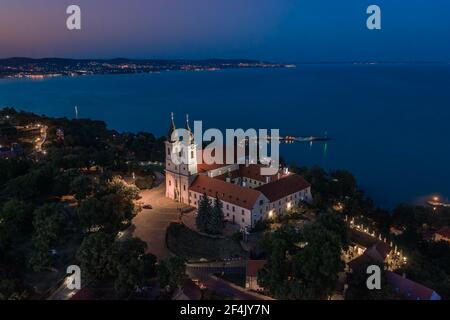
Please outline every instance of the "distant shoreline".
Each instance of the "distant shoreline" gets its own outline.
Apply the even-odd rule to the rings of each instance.
[[[256,60],[238,59],[216,59],[194,60],[137,60],[120,58],[107,60],[97,59],[73,59],[51,58],[36,59],[26,58],[11,58],[7,59],[0,59],[0,78],[20,78],[41,79],[50,77],[65,76],[81,76],[88,75],[157,73],[165,71],[215,71],[229,69],[266,68],[285,68],[296,67],[293,65],[274,63]]]

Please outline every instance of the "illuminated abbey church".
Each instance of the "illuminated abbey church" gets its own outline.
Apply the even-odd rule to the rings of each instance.
[[[174,164],[171,157],[173,148],[181,141],[172,141],[172,134],[176,128],[172,113],[170,128],[167,136],[165,169],[166,175],[166,196],[170,198],[193,207],[197,207],[201,196],[205,194],[212,200],[217,196],[222,202],[225,219],[244,227],[253,227],[257,221],[280,214],[298,205],[302,202],[308,202],[312,200],[310,184],[299,175],[290,173],[286,170],[280,169],[277,174],[266,176],[260,175],[262,164],[206,164],[197,162],[198,154],[197,147],[189,123],[188,116],[186,120],[185,128],[189,133],[188,150],[185,154],[183,163],[179,165]]]

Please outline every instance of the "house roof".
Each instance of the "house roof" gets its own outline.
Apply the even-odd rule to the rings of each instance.
[[[228,166],[228,164],[212,164],[200,163],[202,164],[197,164],[197,168],[198,172],[203,173],[220,168]]]
[[[392,251],[391,247],[389,245],[382,241],[378,240],[374,246],[374,249],[380,254],[383,259],[386,259],[387,255]]]
[[[264,166],[260,164],[249,164],[248,166],[244,165],[240,165],[239,170],[239,176],[266,183],[266,181],[267,177],[269,177],[269,182],[273,182],[279,179],[282,175],[280,173],[280,177],[278,174],[272,175],[270,176],[265,176],[261,175],[261,170]]]
[[[390,271],[386,271],[386,277],[389,284],[392,288],[400,294],[407,299],[414,300],[423,300],[440,299],[440,297],[434,290],[424,286],[425,285],[420,284],[395,273]]]
[[[211,178],[207,176],[198,175],[188,190],[203,194],[205,193],[211,197],[216,197],[216,194],[220,200],[237,205],[237,206],[251,210],[254,206],[257,200],[262,194],[262,193],[254,189],[243,187],[217,179]]]
[[[443,237],[450,239],[450,227],[444,227],[440,229],[435,233]]]
[[[246,272],[246,276],[255,277],[257,277],[258,273],[259,270],[263,268],[266,263],[266,260],[248,260],[247,263]]]
[[[204,163],[205,161],[203,154],[205,151],[205,149],[198,150],[197,154],[197,158],[198,160],[202,159],[202,163],[197,163],[197,168],[198,172],[203,173],[212,170],[231,165],[226,163],[226,150],[227,150],[226,146],[222,146],[223,150],[222,153],[223,151],[222,159],[215,159],[215,160],[220,163],[214,163],[210,164]],[[216,158],[215,150],[221,147],[219,145],[217,148],[213,150],[212,149],[211,156],[215,158]],[[235,154],[233,163],[236,163],[237,155],[236,157],[236,152],[235,150]],[[235,149],[236,150],[236,146]]]
[[[261,170],[264,166],[261,164],[252,164],[246,165],[240,164],[238,170],[234,170],[218,176],[213,177],[222,180],[226,180],[227,177],[230,177],[232,179],[243,177],[258,181],[266,184],[266,177],[270,177],[269,182],[273,182],[285,176],[286,175],[277,174],[269,176],[265,176],[261,175]]]
[[[285,177],[274,182],[269,183],[254,189],[261,192],[268,198],[270,202],[274,202],[287,196],[310,187],[310,184],[301,176],[296,174],[292,174]]]
[[[373,258],[369,255],[364,253],[356,258],[348,262],[348,264],[349,268],[355,271],[355,270],[359,270],[364,267],[371,264],[376,263],[375,259]]]

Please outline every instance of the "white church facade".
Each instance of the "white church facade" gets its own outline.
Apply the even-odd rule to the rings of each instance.
[[[222,201],[224,216],[226,220],[244,227],[251,228],[260,220],[281,214],[303,202],[312,202],[311,185],[299,175],[290,173],[286,170],[280,169],[277,174],[270,176],[264,176],[260,175],[262,164],[203,164],[198,163],[197,147],[190,129],[188,117],[186,121],[186,128],[190,133],[187,153],[180,154],[183,158],[182,164],[178,165],[172,161],[171,153],[180,141],[172,141],[172,134],[176,128],[172,113],[171,123],[165,144],[166,150],[165,172],[166,176],[166,197],[193,207],[197,208],[200,198],[205,194],[212,200],[217,197]]]

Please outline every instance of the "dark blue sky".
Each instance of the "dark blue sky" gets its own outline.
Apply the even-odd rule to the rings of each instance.
[[[0,57],[20,56],[43,57],[54,56],[79,58],[83,57],[104,58],[118,57],[143,58],[253,58],[287,62],[316,61],[382,60],[397,61],[450,61],[450,0],[444,0],[277,0],[63,0],[0,0]],[[68,31],[65,26],[66,9],[69,4],[79,4],[82,10],[82,31]],[[369,31],[366,27],[366,8],[371,4],[378,4],[382,10],[382,30]]]

